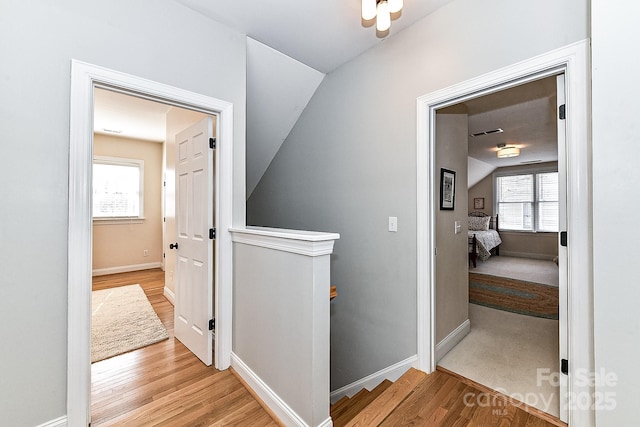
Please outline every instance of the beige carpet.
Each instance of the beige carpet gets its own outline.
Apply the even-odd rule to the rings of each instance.
[[[157,316],[140,285],[135,284],[92,292],[92,332],[91,341],[92,363],[149,345],[169,338],[168,333]]]
[[[509,278],[531,282],[544,284],[557,287],[559,286],[559,270],[557,265],[552,261],[505,256],[493,256],[483,262],[478,260],[476,268],[470,267],[469,272],[477,273]]]
[[[438,365],[500,392],[506,394],[557,417],[559,413],[559,388],[546,379],[548,375],[544,372],[558,372],[558,321],[522,315],[493,309],[469,303],[469,314],[471,325],[471,332],[439,361]]]

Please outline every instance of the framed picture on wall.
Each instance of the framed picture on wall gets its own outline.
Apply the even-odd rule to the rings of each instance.
[[[441,168],[440,181],[440,210],[453,210],[455,205],[455,180],[456,172],[448,169]]]
[[[474,198],[474,209],[484,209],[484,198]]]

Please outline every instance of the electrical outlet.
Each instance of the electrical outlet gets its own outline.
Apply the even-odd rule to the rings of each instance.
[[[143,256],[146,257],[150,256],[149,255],[149,251],[145,249],[143,252]]]

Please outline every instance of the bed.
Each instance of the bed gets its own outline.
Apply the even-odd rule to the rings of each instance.
[[[472,263],[474,268],[477,266],[477,259],[484,261],[488,259],[492,254],[499,255],[499,246],[502,242],[499,235],[498,216],[494,218],[482,212],[470,212],[468,219],[469,261]]]

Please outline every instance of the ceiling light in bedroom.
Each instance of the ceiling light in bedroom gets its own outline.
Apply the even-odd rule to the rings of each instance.
[[[362,0],[362,19],[367,21],[376,18],[376,29],[381,32],[386,31],[390,28],[391,22],[391,14],[394,13],[400,12],[403,6],[403,0]]]
[[[518,147],[512,146],[507,146],[504,144],[498,144],[497,147],[498,148],[497,155],[498,158],[506,158],[515,157],[520,155],[520,150]]]

